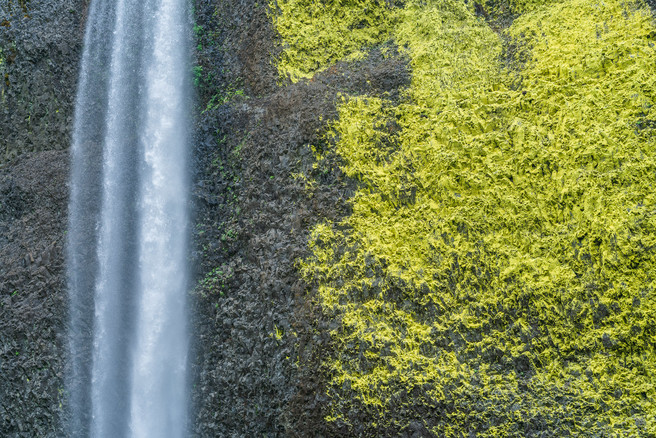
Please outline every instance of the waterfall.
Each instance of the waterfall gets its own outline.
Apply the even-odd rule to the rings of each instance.
[[[188,343],[185,299],[187,280],[188,181],[186,162],[189,127],[188,41],[189,17],[186,0],[92,0],[89,9],[74,122],[67,258],[70,299],[70,364],[68,372],[69,435],[76,437],[180,437],[184,435],[187,409],[186,370]]]

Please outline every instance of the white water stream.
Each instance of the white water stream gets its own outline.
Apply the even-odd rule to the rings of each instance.
[[[76,108],[72,155],[71,197],[69,206],[68,269],[71,320],[70,341],[71,362],[68,379],[71,436],[107,438],[134,437],[183,437],[186,425],[187,401],[186,388],[188,340],[186,322],[188,191],[186,153],[189,133],[188,37],[189,21],[186,0],[92,0],[89,11]]]

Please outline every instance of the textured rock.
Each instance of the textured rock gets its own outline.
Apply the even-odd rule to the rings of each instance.
[[[325,398],[319,365],[328,345],[327,329],[334,328],[318,311],[311,291],[299,278],[295,262],[307,253],[308,228],[323,218],[336,220],[348,213],[347,198],[354,188],[345,183],[335,163],[330,169],[313,169],[314,155],[309,145],[321,143],[326,121],[337,116],[335,102],[339,92],[354,91],[376,95],[388,92],[393,98],[409,78],[404,59],[375,55],[358,63],[341,63],[302,83],[279,85],[274,60],[280,49],[264,3],[248,0],[196,0],[198,112],[194,148],[194,246],[191,258],[198,280],[191,294],[194,312],[191,363],[192,385],[192,435],[201,437],[322,436],[339,433],[323,429]],[[10,437],[63,437],[66,402],[65,383],[67,303],[63,254],[65,239],[69,145],[79,55],[83,36],[85,1],[43,0],[3,1],[0,34],[3,80],[0,98],[0,320],[0,435]],[[315,172],[324,184],[309,197],[303,181],[292,174]]]
[[[5,162],[25,152],[66,149],[69,143],[79,56],[81,52],[83,35],[83,22],[86,0],[3,0],[0,4],[0,71],[0,120],[0,165]]]
[[[0,148],[0,435],[8,437],[46,437],[63,436],[63,407],[65,403],[64,368],[66,361],[66,294],[63,250],[65,238],[68,170],[68,148],[71,129],[78,59],[82,44],[85,0],[5,0],[0,3]]]
[[[193,396],[195,414],[193,429],[197,436],[323,436],[338,433],[324,428],[325,400],[320,362],[328,343],[328,324],[313,302],[313,294],[300,279],[296,266],[297,259],[307,254],[308,228],[325,217],[335,220],[349,212],[346,200],[351,190],[336,167],[319,171],[324,185],[310,197],[303,181],[292,175],[313,172],[314,157],[310,146],[322,143],[327,121],[335,118],[338,93],[354,91],[376,95],[388,92],[394,98],[399,88],[410,80],[404,59],[374,55],[360,63],[341,63],[308,80],[291,85],[276,86],[278,76],[271,62],[280,50],[265,7],[253,1],[211,2],[196,2],[201,49],[198,53],[203,75],[199,84],[200,108],[206,110],[199,116],[196,143],[196,183],[194,189],[197,208],[195,235],[198,282],[195,298],[197,340],[194,363],[195,389]],[[218,94],[231,89],[242,89],[248,98],[234,92],[232,96]],[[228,102],[214,107],[218,95]]]
[[[66,297],[63,253],[65,236],[68,168],[68,154],[64,151],[52,151],[32,154],[25,154],[8,168],[0,171],[0,403],[0,435],[4,437],[35,437],[62,436],[62,403],[64,396],[63,370],[66,357],[65,319]]]

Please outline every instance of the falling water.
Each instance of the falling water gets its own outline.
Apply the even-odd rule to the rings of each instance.
[[[186,383],[187,336],[185,307],[187,230],[187,187],[186,150],[188,134],[188,14],[186,0],[92,0],[89,10],[76,107],[72,154],[71,196],[69,209],[68,270],[70,297],[70,367],[68,379],[68,398],[70,409],[70,435],[77,437],[180,437],[184,435],[187,408]]]

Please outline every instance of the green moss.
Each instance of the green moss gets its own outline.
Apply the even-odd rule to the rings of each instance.
[[[507,0],[507,4],[508,3],[512,12],[518,14],[522,14],[540,8],[547,8],[554,3],[560,2],[563,0]]]
[[[284,49],[278,66],[281,76],[290,78],[294,81],[311,76],[315,73],[345,58],[356,59],[364,56],[363,49],[384,41],[389,38],[389,29],[394,21],[395,9],[384,0],[277,0],[270,4],[274,24],[283,41]]]
[[[401,105],[365,96],[345,96],[330,132],[346,174],[362,183],[352,201],[353,214],[340,223],[323,223],[314,229],[310,242],[313,256],[300,263],[303,276],[317,286],[325,311],[342,321],[332,335],[336,353],[325,363],[330,376],[331,420],[345,427],[366,418],[368,433],[406,430],[411,421],[422,423],[437,436],[454,437],[473,432],[482,437],[525,436],[526,431],[548,430],[551,436],[651,436],[656,433],[656,295],[656,221],[655,86],[656,52],[652,38],[656,33],[650,12],[639,2],[572,0],[531,7],[535,2],[515,2],[522,13],[502,35],[492,31],[472,8],[456,0],[409,2],[396,16],[389,33],[411,58],[412,82]],[[502,56],[507,40],[518,44],[529,53],[519,72],[508,70]]]

